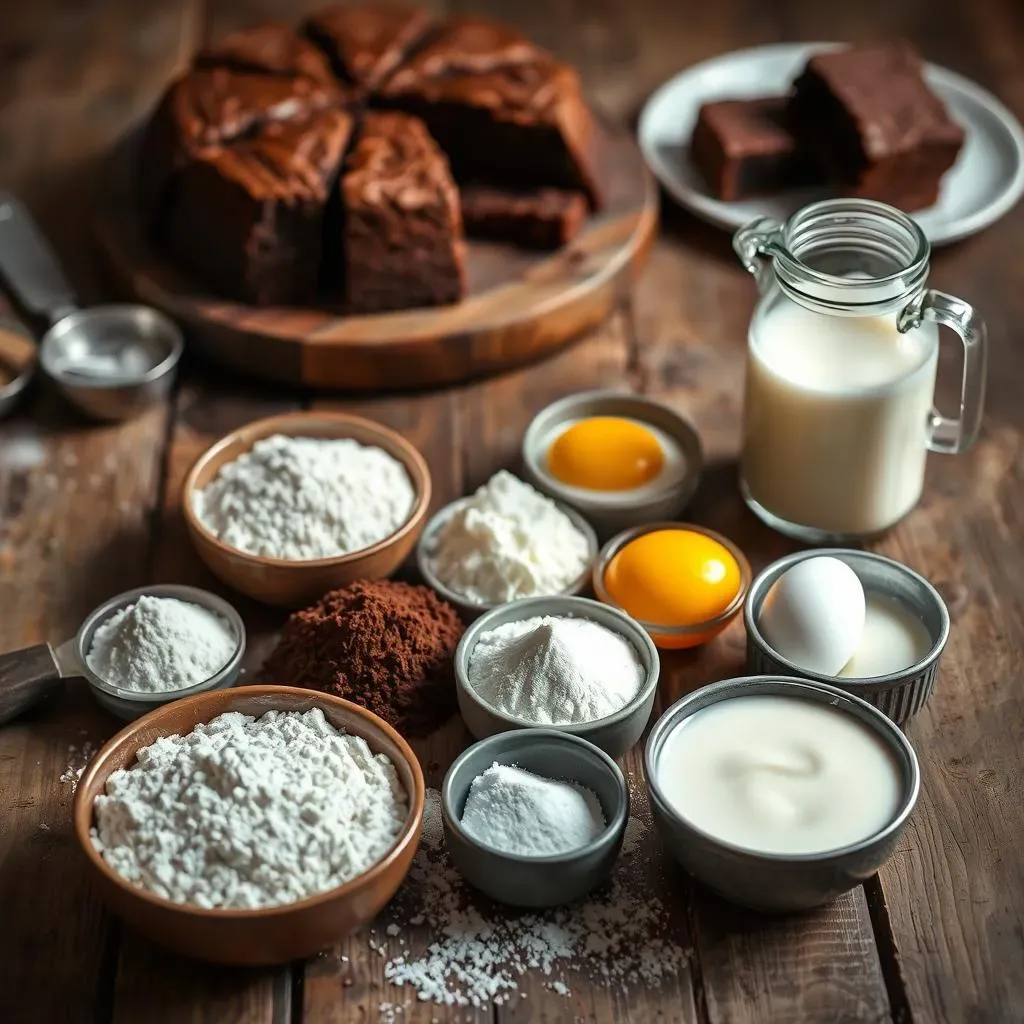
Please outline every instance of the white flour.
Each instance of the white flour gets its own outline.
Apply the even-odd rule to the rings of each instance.
[[[136,765],[111,774],[104,794],[96,798],[93,844],[110,866],[133,884],[176,902],[208,907],[259,908],[292,902],[340,885],[361,874],[381,858],[400,832],[408,814],[408,800],[390,760],[372,753],[363,739],[338,732],[317,708],[304,713],[269,711],[260,718],[228,712],[184,735],[160,738],[138,752]]]
[[[524,721],[542,724],[564,724],[594,721],[617,712],[638,694],[646,675],[635,648],[624,637],[589,619],[545,616],[509,622],[482,633],[469,658],[468,682],[484,701],[497,710]]]
[[[445,1005],[484,1007],[522,998],[517,979],[526,974],[541,975],[552,992],[567,997],[582,974],[595,985],[614,986],[626,1001],[631,985],[656,989],[688,967],[689,952],[679,939],[680,927],[657,896],[647,862],[638,862],[639,852],[618,867],[610,882],[577,904],[540,913],[513,913],[484,901],[479,905],[441,849],[424,846],[418,853],[408,879],[386,913],[399,924],[399,935],[379,950],[391,954],[384,964],[384,977],[397,986],[410,986],[414,999]],[[396,1001],[381,1003],[380,1010],[385,1020],[401,1020],[405,1004]],[[432,940],[426,946],[407,928],[428,924]],[[393,938],[395,930],[388,928],[384,934]]]
[[[331,440],[274,435],[257,441],[251,450],[224,466],[206,488],[193,494],[193,508],[201,523],[227,545],[252,554],[294,561],[332,557],[367,548],[391,535],[408,520],[415,503],[415,492],[404,466],[384,450],[348,439]]]
[[[461,820],[463,830],[481,842],[497,850],[525,856],[552,856],[583,846],[604,831],[607,823],[596,795],[584,787],[563,781],[544,778],[516,767],[495,763],[472,782]]]
[[[453,513],[438,532],[432,554],[433,570],[442,583],[473,602],[495,604],[528,597],[561,593],[577,580],[586,569],[592,557],[586,537],[554,502],[506,471],[500,471]]]
[[[89,668],[108,684],[140,692],[166,692],[189,687],[208,679],[226,665],[236,650],[238,642],[228,622],[206,608],[176,599],[144,595],[102,622],[95,631],[86,659]]]

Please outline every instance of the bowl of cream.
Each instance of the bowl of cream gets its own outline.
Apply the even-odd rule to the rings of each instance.
[[[753,676],[727,680],[701,688],[669,707],[651,733],[645,751],[644,768],[654,819],[669,852],[686,871],[730,901],[764,911],[796,911],[824,905],[876,873],[895,848],[915,806],[920,786],[919,766],[913,748],[899,728],[877,708],[833,686],[783,677]]]

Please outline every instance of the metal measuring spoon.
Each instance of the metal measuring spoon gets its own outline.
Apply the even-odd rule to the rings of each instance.
[[[0,193],[0,271],[22,304],[32,312],[48,320],[49,328],[40,342],[39,362],[71,402],[93,417],[104,420],[121,420],[168,396],[183,349],[183,337],[178,327],[167,316],[147,306],[115,303],[81,310],[50,246],[22,203],[9,193]]]
[[[90,686],[95,697],[104,708],[123,720],[132,720],[164,704],[205,691],[230,687],[237,679],[246,644],[245,627],[239,614],[228,602],[204,590],[181,585],[168,584],[137,588],[118,595],[101,604],[88,615],[74,637],[55,648],[47,643],[0,655],[0,726],[59,689],[62,679],[73,677],[83,678]],[[127,690],[107,683],[89,668],[86,658],[98,626],[121,608],[133,603],[142,596],[174,598],[203,607],[227,621],[237,639],[237,646],[229,662],[213,676],[188,688],[154,693]]]

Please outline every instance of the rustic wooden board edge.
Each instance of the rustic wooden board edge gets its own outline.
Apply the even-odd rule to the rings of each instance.
[[[92,230],[108,272],[119,288],[137,300],[158,308],[183,324],[194,347],[219,363],[268,380],[317,388],[355,391],[409,389],[450,385],[530,364],[570,343],[603,322],[623,299],[650,255],[658,225],[658,192],[630,132],[621,128],[601,128],[620,154],[630,198],[615,211],[594,217],[570,245],[533,263],[515,279],[477,292],[455,306],[349,318],[319,309],[258,309],[198,294],[188,279],[147,244],[135,213],[134,160],[139,131],[136,126],[113,147],[97,204]]]

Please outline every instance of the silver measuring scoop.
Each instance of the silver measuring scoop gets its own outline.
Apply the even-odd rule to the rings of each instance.
[[[132,720],[160,706],[187,696],[232,686],[237,680],[246,645],[245,627],[237,611],[225,600],[204,590],[181,585],[169,584],[137,588],[120,594],[99,605],[85,619],[74,638],[56,647],[45,643],[0,655],[0,724],[4,724],[55,692],[65,678],[83,678],[100,704],[114,715],[124,720]],[[113,614],[143,596],[174,598],[201,606],[226,620],[236,637],[236,648],[227,664],[211,677],[187,688],[150,693],[123,689],[106,682],[89,668],[86,657],[91,648],[96,629]]]
[[[83,309],[78,308],[75,296],[50,246],[24,205],[11,194],[0,193],[0,272],[24,307],[47,320],[49,327],[40,343],[39,362],[67,398],[86,413],[100,420],[121,420],[168,396],[183,349],[182,333],[173,321],[150,307],[131,304],[112,304]]]

